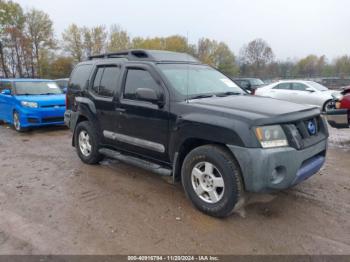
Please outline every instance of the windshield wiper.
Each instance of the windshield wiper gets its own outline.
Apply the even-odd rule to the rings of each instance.
[[[56,94],[54,93],[42,93],[40,94],[38,95],[47,95]]]
[[[196,99],[207,98],[215,96],[212,94],[200,94],[202,95],[198,95],[191,97],[189,98],[191,99]]]
[[[226,92],[225,92],[214,94],[219,97],[223,97],[233,95],[240,95],[243,93],[239,92],[235,92],[230,91]]]

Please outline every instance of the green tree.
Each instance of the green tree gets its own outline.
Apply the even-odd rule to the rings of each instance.
[[[100,54],[104,52],[106,48],[107,32],[105,26],[97,26],[90,28],[84,27],[82,30],[84,40],[84,44],[85,56],[87,57],[93,55]]]
[[[218,42],[214,40],[211,40],[207,38],[203,38],[198,41],[197,55],[198,59],[204,63],[211,65],[218,69],[222,72],[230,76],[238,75],[239,70],[235,62],[235,57],[233,53],[226,44],[222,42]]]
[[[62,36],[64,49],[73,57],[75,61],[79,62],[83,60],[83,52],[84,48],[83,37],[83,30],[80,28],[75,24],[71,24],[63,33]]]
[[[74,63],[74,59],[71,57],[60,56],[55,58],[54,58],[50,65],[50,78],[56,79],[61,78],[68,78],[73,68]]]
[[[324,56],[319,57],[315,55],[308,55],[308,56],[300,60],[296,65],[296,70],[298,75],[304,77],[311,77],[320,76],[322,73],[325,67],[326,63],[326,57]]]
[[[53,26],[53,22],[47,14],[40,10],[35,9],[31,9],[26,15],[26,21],[28,38],[29,38],[32,45],[34,55],[33,55],[36,61],[37,67],[40,63],[40,52],[45,52],[49,49],[55,48],[55,43]],[[40,69],[38,66],[37,71],[37,75],[40,76],[41,74]],[[33,74],[34,76],[34,71]]]
[[[263,77],[266,73],[268,65],[272,63],[274,59],[274,54],[272,49],[266,41],[262,39],[256,39],[243,46],[240,52],[240,62],[244,69],[243,74],[248,74],[259,77]]]
[[[339,57],[335,59],[334,64],[335,69],[336,73],[340,76],[345,76],[345,75],[349,76],[350,74],[350,56],[346,55]]]
[[[130,38],[127,31],[122,29],[120,26],[116,25],[112,25],[110,29],[108,44],[107,50],[109,51],[107,52],[117,52],[115,51],[125,50],[129,48],[131,44],[130,39]]]

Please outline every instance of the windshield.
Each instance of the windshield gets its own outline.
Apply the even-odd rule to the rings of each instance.
[[[312,86],[314,88],[320,91],[327,91],[328,89],[328,88],[316,82],[314,82],[311,81],[307,83]]]
[[[251,84],[251,85],[255,86],[264,85],[264,82],[262,80],[258,79],[249,79],[249,80]]]
[[[186,99],[188,94],[189,99],[195,97],[202,95],[216,95],[225,93],[230,94],[245,94],[245,92],[240,88],[230,79],[218,71],[208,66],[204,65],[175,64],[158,64],[159,67],[168,80],[176,90],[179,95],[182,99]]]
[[[56,94],[62,94],[62,92],[58,86],[55,82],[45,81],[27,81],[25,82],[16,82],[15,85],[16,95],[37,95]]]

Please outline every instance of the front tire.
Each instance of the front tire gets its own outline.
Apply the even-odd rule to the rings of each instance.
[[[13,128],[18,132],[24,132],[28,130],[24,128],[23,128],[20,121],[20,115],[16,110],[13,114]]]
[[[94,129],[91,124],[87,121],[83,121],[78,124],[76,128],[75,134],[75,138],[76,149],[79,157],[84,163],[93,165],[99,163],[103,158],[103,157],[98,151],[98,140],[97,135]]]
[[[192,150],[185,158],[182,168],[182,183],[186,194],[196,208],[209,215],[216,217],[225,217],[231,214],[234,208],[238,202],[243,192],[240,169],[238,163],[224,147],[215,145],[205,145]]]
[[[329,100],[325,102],[322,109],[322,112],[325,113],[331,109],[333,109],[332,107],[332,103],[333,101],[331,100]]]

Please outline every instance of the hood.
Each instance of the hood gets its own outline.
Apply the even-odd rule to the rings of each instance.
[[[337,97],[341,95],[341,91],[333,90],[329,90],[325,91],[320,91],[321,94],[326,96]]]
[[[313,116],[319,114],[320,110],[316,106],[303,105],[271,98],[246,95],[236,95],[238,96],[218,97],[214,97],[195,100],[191,100],[190,103],[193,107],[201,107],[202,109],[206,109],[221,116],[224,115],[234,115],[235,117],[263,124],[270,123],[279,123],[293,121],[301,119],[305,117]]]
[[[39,106],[39,107],[44,106],[65,106],[65,95],[63,94],[57,94],[53,95],[19,95],[15,96],[16,100],[20,101],[37,102]]]

